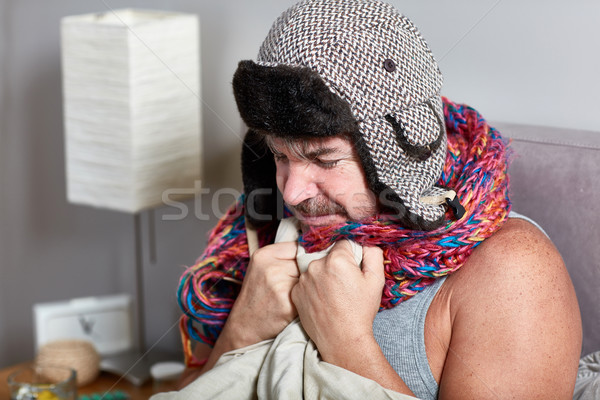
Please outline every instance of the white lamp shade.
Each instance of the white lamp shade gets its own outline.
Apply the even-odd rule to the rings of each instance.
[[[103,13],[64,17],[61,22],[67,197],[69,202],[134,213],[161,204],[164,191],[174,188],[196,188],[195,181],[200,180],[201,140],[200,125],[199,34],[198,19],[195,15],[167,12],[126,9]]]

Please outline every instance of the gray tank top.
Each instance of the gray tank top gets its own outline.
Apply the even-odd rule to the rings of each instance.
[[[438,391],[438,385],[434,378],[430,368],[425,350],[424,335],[425,318],[431,302],[446,278],[439,279],[412,298],[390,309],[383,310],[376,315],[373,326],[374,336],[388,361],[418,399],[437,399]]]
[[[424,338],[424,330],[426,315],[432,300],[445,281],[445,277],[439,279],[412,298],[399,304],[394,308],[381,311],[376,316],[373,326],[374,336],[388,361],[418,399],[437,399],[439,387],[432,374],[426,354]],[[524,219],[532,223],[545,234],[544,230],[532,220],[515,212],[511,212],[508,217]]]

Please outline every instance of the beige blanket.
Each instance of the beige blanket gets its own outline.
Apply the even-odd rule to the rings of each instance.
[[[400,400],[415,399],[411,396],[397,393],[382,387],[376,382],[321,360],[313,343],[307,336],[298,320],[295,320],[274,339],[266,341],[241,349],[226,353],[221,357],[215,366],[181,391],[154,395],[150,400],[219,399],[225,400],[236,399],[275,399],[279,400],[298,399],[333,399],[337,400],[352,399],[396,399]]]

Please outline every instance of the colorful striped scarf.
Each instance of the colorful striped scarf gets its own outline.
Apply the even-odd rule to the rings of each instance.
[[[365,221],[348,223],[340,226],[324,227],[312,230],[302,236],[300,242],[308,252],[322,250],[339,239],[350,239],[364,246],[378,246],[383,249],[386,281],[381,300],[381,309],[389,308],[409,299],[439,278],[458,270],[465,262],[475,247],[500,228],[507,218],[510,210],[507,145],[497,131],[489,125],[476,110],[465,105],[455,104],[444,98],[444,111],[448,140],[448,149],[445,167],[438,185],[454,189],[466,211],[465,215],[457,221],[449,217],[446,224],[433,231],[418,231],[406,229],[390,220],[377,216]],[[207,248],[194,266],[187,269],[182,276],[177,294],[180,307],[183,311],[180,325],[187,365],[202,364],[192,358],[191,339],[213,345],[223,326],[240,288],[238,282],[243,280],[249,260],[242,199],[235,204],[210,233]],[[260,246],[272,243],[276,228],[275,223],[259,228],[258,233]]]

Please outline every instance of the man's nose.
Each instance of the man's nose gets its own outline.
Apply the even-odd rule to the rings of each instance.
[[[318,188],[319,178],[314,172],[310,166],[310,164],[302,163],[289,163],[279,175],[280,175],[281,184],[279,188],[282,193],[284,202],[292,206],[296,205],[309,198],[315,197],[318,193]]]

